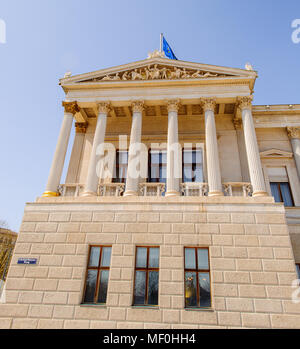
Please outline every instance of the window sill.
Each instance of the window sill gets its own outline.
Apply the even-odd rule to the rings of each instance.
[[[93,307],[104,308],[104,309],[108,307],[104,304],[96,304],[86,303],[82,303],[78,305],[81,307]]]
[[[213,308],[194,308],[190,307],[192,308],[184,308],[184,310],[189,311],[198,311],[202,312],[202,311],[206,312],[204,311],[209,312],[213,312],[216,310]]]
[[[159,306],[154,306],[148,305],[150,306],[146,305],[133,305],[130,307],[137,309],[152,309],[159,310]]]

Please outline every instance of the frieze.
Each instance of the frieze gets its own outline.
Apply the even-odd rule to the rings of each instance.
[[[80,82],[84,82],[113,81],[125,81],[148,80],[165,80],[188,79],[202,79],[213,77],[227,77],[232,75],[221,74],[200,70],[175,67],[164,66],[156,64],[149,64],[147,67],[137,68],[123,72],[119,72],[112,74],[107,74],[104,76],[82,81]]]

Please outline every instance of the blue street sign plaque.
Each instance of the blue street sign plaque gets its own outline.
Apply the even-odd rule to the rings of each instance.
[[[19,258],[18,261],[17,265],[18,264],[36,264],[37,262],[37,258]]]

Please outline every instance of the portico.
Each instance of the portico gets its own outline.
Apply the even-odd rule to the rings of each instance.
[[[300,178],[299,145],[300,105],[253,105],[253,89],[257,74],[249,64],[246,69],[229,68],[153,57],[145,60],[81,75],[67,76],[59,81],[65,93],[63,119],[45,193],[34,202],[27,204],[6,284],[8,304],[0,304],[0,318],[11,328],[145,328],[210,327],[227,328],[236,327],[245,328],[261,326],[265,328],[291,327],[299,328],[300,311],[291,301],[292,283],[297,277],[295,263],[300,268]],[[65,182],[61,177],[74,119],[76,131]],[[19,265],[18,258],[36,258],[37,266]]]

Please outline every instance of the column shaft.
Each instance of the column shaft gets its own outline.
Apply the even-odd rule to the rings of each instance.
[[[59,196],[58,189],[61,179],[66,154],[73,120],[73,115],[80,110],[76,102],[63,102],[63,105],[65,108],[64,116],[55,152],[50,171],[47,184],[46,189],[42,196],[45,197]]]
[[[104,144],[106,129],[107,115],[109,111],[109,103],[103,102],[104,103],[99,103],[98,108],[98,117],[94,137],[92,149],[90,157],[89,165],[86,183],[84,192],[83,192],[82,196],[97,196],[97,190],[99,181],[99,177],[97,173],[97,169],[101,169],[101,161],[103,161],[103,156],[100,160],[99,159],[100,163],[98,163],[97,155],[97,151],[98,147]]]
[[[287,129],[288,133],[291,143],[293,151],[294,158],[296,165],[297,170],[299,179],[300,181],[300,127],[288,127]]]
[[[245,143],[247,155],[249,171],[250,178],[253,191],[253,196],[268,196],[266,189],[262,168],[261,163],[260,157],[254,125],[252,115],[251,109],[251,105],[252,97],[240,97],[239,100],[239,104],[242,111],[242,118],[244,133]]]
[[[167,181],[166,192],[165,196],[178,196],[180,188],[180,176],[181,164],[179,163],[180,159],[178,139],[178,111],[180,103],[179,100],[169,100],[168,103],[168,129],[167,152]]]
[[[142,121],[142,115],[144,104],[142,101],[137,101],[132,103],[132,110],[133,110],[131,131],[130,140],[128,159],[128,164],[126,184],[126,188],[124,196],[134,196],[138,195],[138,189],[140,178],[140,169],[141,163],[140,159],[141,153],[141,143]]]
[[[202,100],[202,104],[205,114],[205,131],[206,153],[207,169],[209,190],[208,195],[211,196],[223,196],[221,177],[220,169],[218,148],[216,130],[214,111],[216,105],[215,100],[211,98],[207,98]]]

